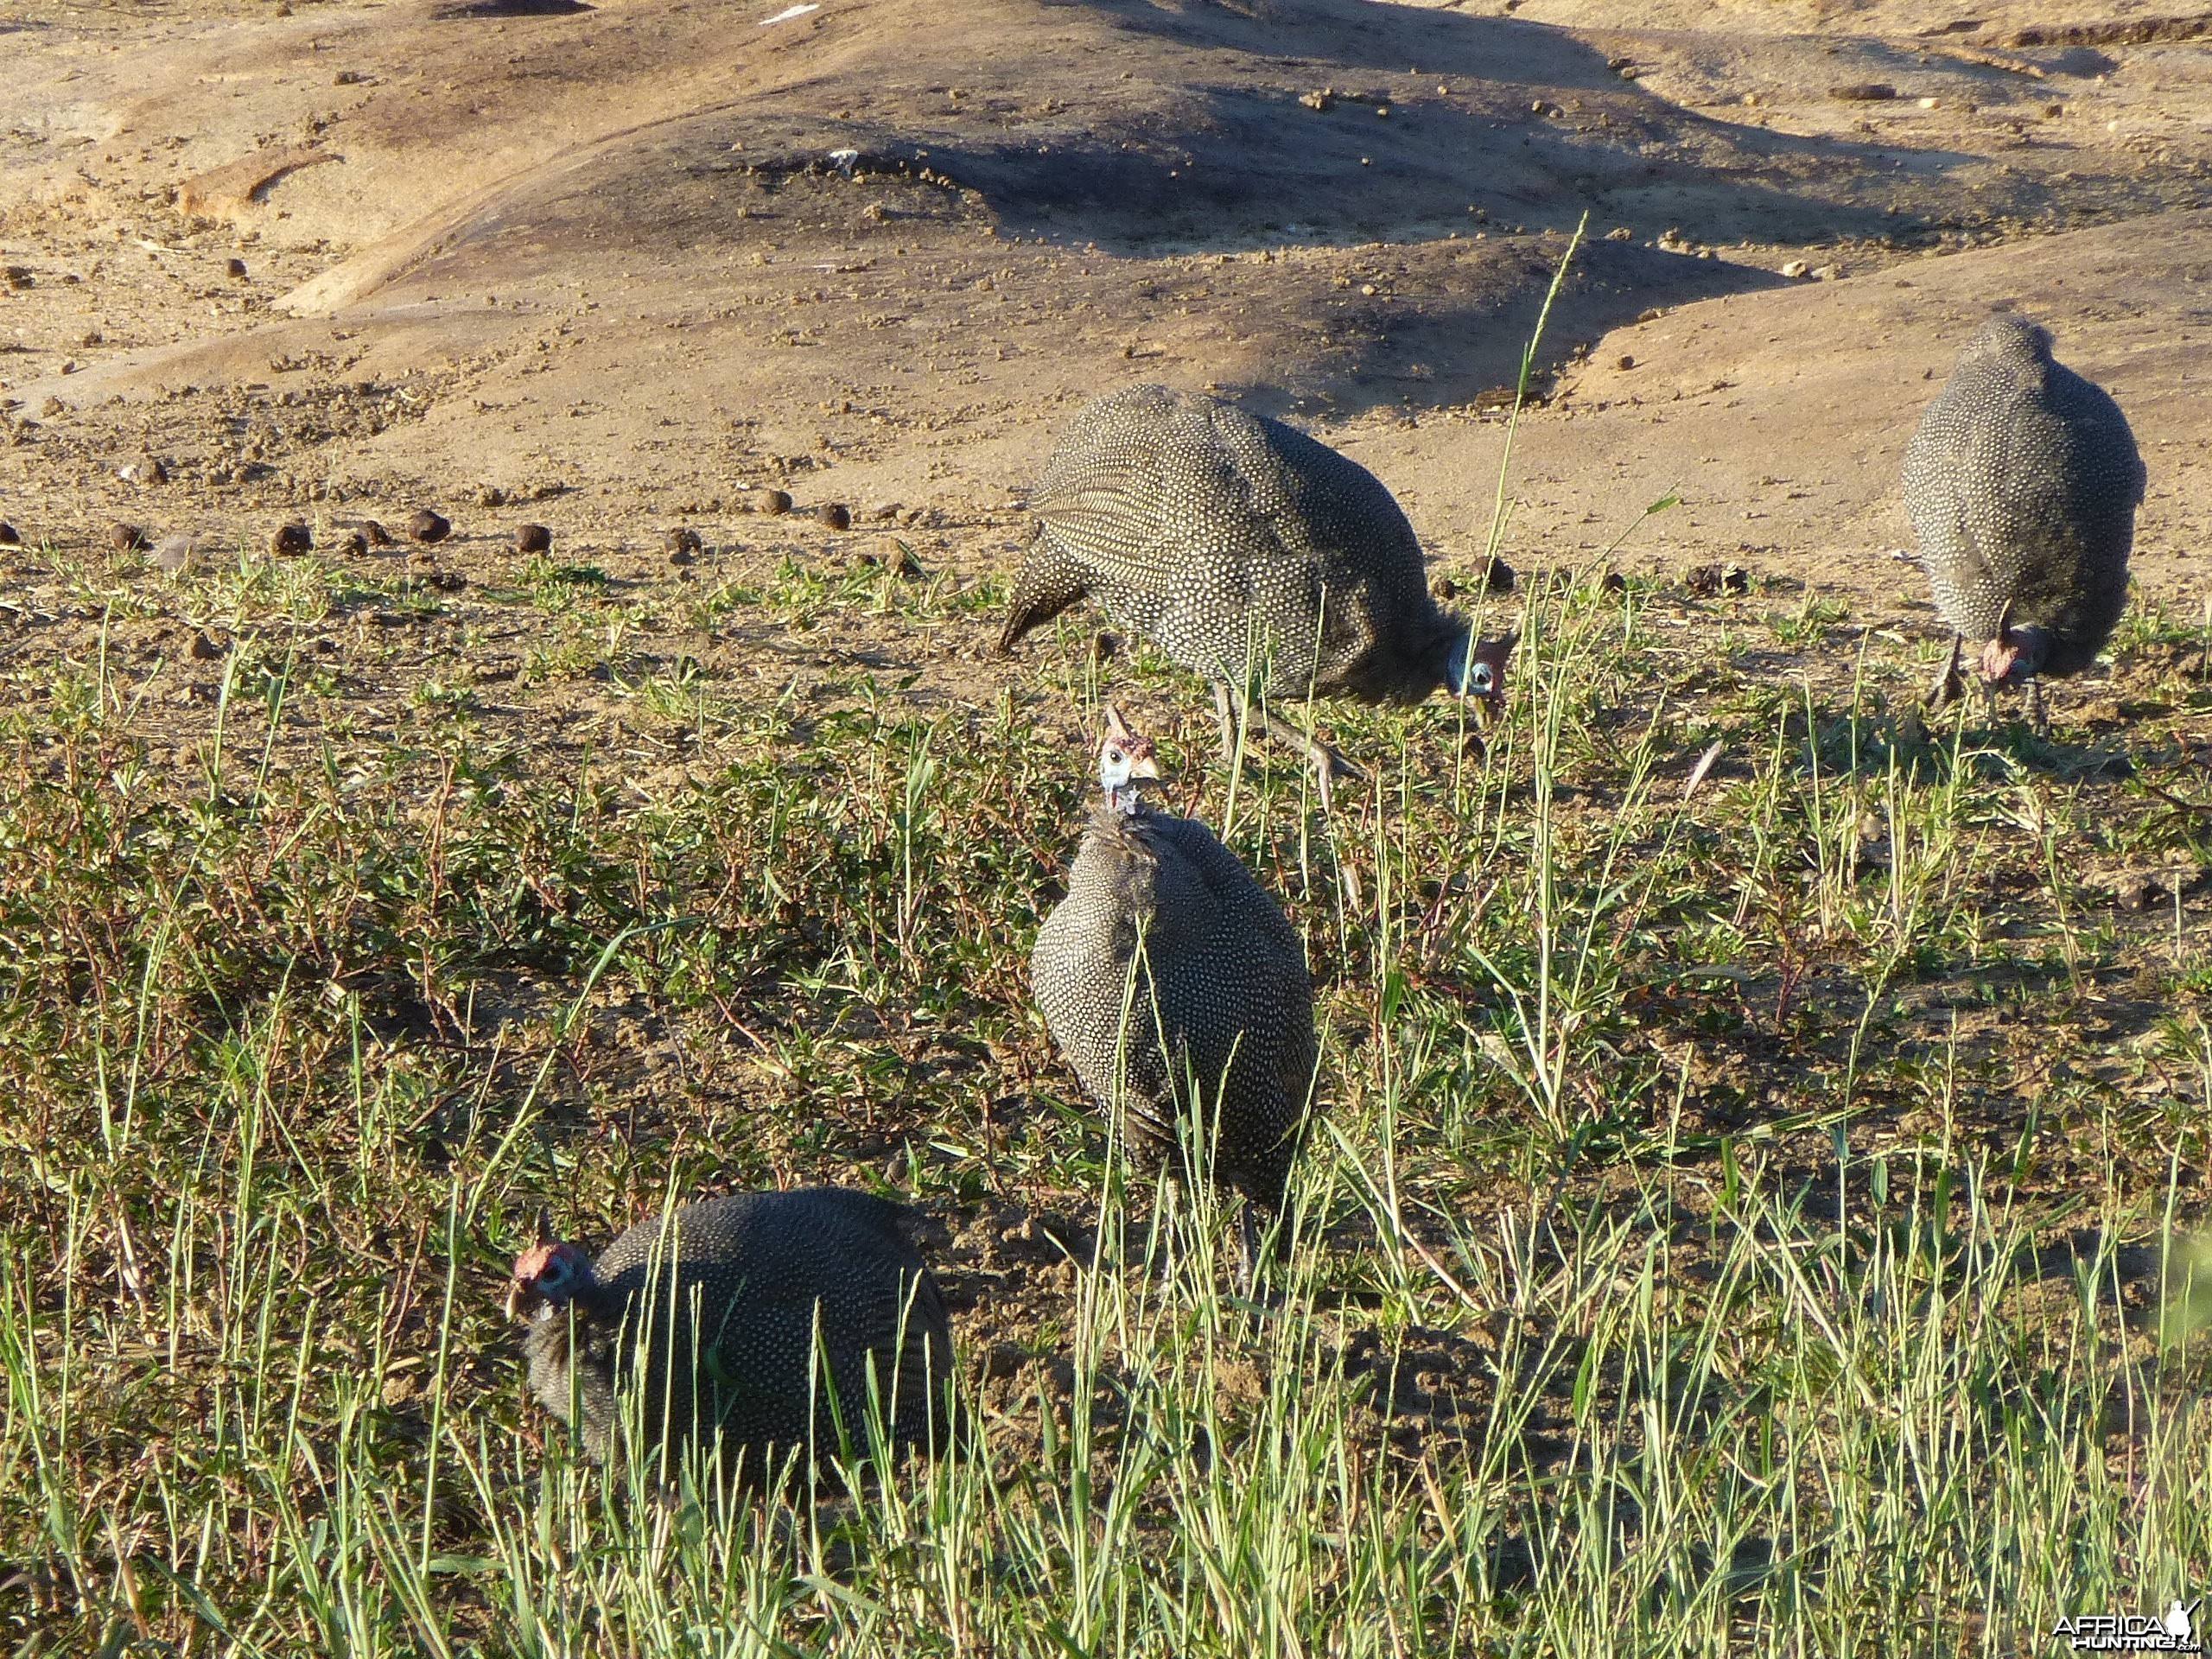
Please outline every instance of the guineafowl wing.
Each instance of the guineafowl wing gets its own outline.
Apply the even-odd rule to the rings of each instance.
[[[1975,598],[1993,584],[1993,563],[1975,531],[1971,506],[1976,495],[1967,481],[1986,475],[1992,467],[1991,445],[1998,423],[1973,420],[1958,388],[1948,385],[1926,409],[1908,448],[1904,480],[1907,505],[1939,609],[1960,632],[1986,638],[1994,624],[1996,601],[1990,603],[1986,621]]]
[[[1235,407],[1154,386],[1141,386],[1098,400],[1077,415],[1029,501],[1052,537],[1089,566],[1104,583],[1165,596],[1192,582],[1193,563],[1216,566],[1249,560],[1300,556],[1277,537],[1278,524],[1295,502],[1295,492],[1259,422]]]
[[[1195,1083],[1203,1097],[1217,1100],[1216,1176],[1271,1203],[1277,1201],[1309,1096],[1316,1061],[1310,981],[1301,941],[1274,900],[1203,823],[1185,819],[1161,819],[1154,826],[1160,849],[1159,901],[1150,951],[1160,1008],[1169,1019],[1178,1084]]]

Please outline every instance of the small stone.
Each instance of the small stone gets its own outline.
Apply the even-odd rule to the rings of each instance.
[[[413,540],[424,544],[434,544],[445,539],[451,531],[450,521],[434,510],[424,508],[416,512],[409,521],[408,533]]]
[[[194,660],[207,661],[218,660],[225,655],[225,646],[209,632],[203,629],[195,632],[189,645],[189,654]]]
[[[1890,84],[1873,82],[1857,82],[1836,86],[1830,89],[1830,97],[1839,101],[1855,102],[1890,101],[1897,97],[1896,88]]]
[[[1484,572],[1482,581],[1484,591],[1493,594],[1509,594],[1514,590],[1517,578],[1513,568],[1501,558],[1492,556]]]
[[[1118,636],[1109,632],[1100,632],[1094,637],[1091,652],[1093,661],[1102,665],[1112,660],[1120,649],[1122,643]]]
[[[514,535],[515,546],[518,553],[528,555],[542,554],[550,550],[553,537],[549,528],[542,524],[528,523],[517,527]]]
[[[1325,89],[1308,92],[1300,95],[1299,100],[1300,104],[1307,109],[1319,112],[1325,112],[1332,106],[1334,99],[1331,91]]]
[[[329,550],[338,556],[357,558],[365,556],[369,550],[367,538],[359,529],[347,531]]]
[[[242,258],[232,257],[226,260],[226,275],[233,280],[245,280],[248,276],[247,267]]]
[[[1713,598],[1726,594],[1740,594],[1749,591],[1749,574],[1739,565],[1718,563],[1694,567],[1684,574],[1684,585],[1694,595],[1702,598]]]
[[[509,499],[505,490],[493,486],[485,486],[479,491],[477,500],[478,505],[488,509],[495,509],[505,505]]]
[[[1633,239],[1633,232],[1630,227],[1624,226],[1614,227],[1606,233],[1606,239],[1615,241],[1629,241]]]
[[[1637,360],[1632,354],[1624,353],[1618,358],[1615,366],[1619,371],[1626,372],[1635,368]]]
[[[1809,262],[1802,258],[1789,261],[1781,266],[1779,274],[1788,278],[1802,278],[1808,276],[1811,269]]]
[[[1431,582],[1430,589],[1432,596],[1440,603],[1450,603],[1459,596],[1459,589],[1458,582],[1449,575],[1440,574]]]
[[[19,533],[12,524],[0,520],[0,546],[20,547],[22,543]]]
[[[779,488],[764,486],[747,493],[740,504],[744,510],[771,516],[789,512],[793,504],[789,493]]]
[[[295,521],[282,525],[273,534],[270,543],[271,553],[278,556],[296,556],[310,551],[313,546],[312,534],[308,524]]]
[[[154,549],[154,560],[157,567],[171,575],[187,575],[197,566],[197,556],[194,543],[189,535],[179,535],[165,538]]]
[[[830,502],[822,504],[817,510],[816,518],[824,526],[834,531],[845,531],[850,527],[851,518],[849,508],[843,503]]]
[[[1842,269],[1838,265],[1831,264],[1815,267],[1811,270],[1810,275],[1814,279],[1823,281],[1835,280],[1842,275]]]
[[[67,406],[57,397],[49,395],[42,402],[40,408],[40,415],[47,419],[59,416],[66,411]]]
[[[394,538],[378,520],[364,519],[359,522],[359,529],[370,546],[381,549],[394,546]]]
[[[111,526],[110,542],[117,552],[137,552],[147,550],[152,543],[143,528],[134,524],[118,523]]]
[[[1618,571],[1606,571],[1601,582],[1601,592],[1611,594],[1617,594],[1626,591],[1627,583],[1624,575]]]
[[[688,564],[703,550],[703,543],[697,531],[689,527],[675,527],[667,531],[664,539],[664,546],[671,563],[679,565]]]
[[[910,546],[902,540],[893,538],[889,551],[863,551],[859,556],[859,563],[867,567],[887,569],[904,577],[920,578],[927,574]]]

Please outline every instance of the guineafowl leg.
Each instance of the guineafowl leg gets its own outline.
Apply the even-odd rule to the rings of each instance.
[[[1332,809],[1333,779],[1338,777],[1357,779],[1363,776],[1361,770],[1329,746],[1320,741],[1310,730],[1300,728],[1287,719],[1280,721],[1287,734],[1278,740],[1298,747],[1303,757],[1314,771],[1318,799],[1324,812]],[[1268,729],[1270,736],[1274,734],[1272,723]]]
[[[2038,739],[2048,739],[2050,730],[2050,724],[2038,677],[2027,679],[2024,690],[2027,713],[2032,732]]]
[[[1240,1205],[1240,1256],[1238,1282],[1239,1292],[1249,1300],[1255,1297],[1260,1242],[1252,1202],[1248,1197]]]
[[[1963,637],[1955,633],[1951,646],[1928,694],[1927,709],[1930,714],[1939,712],[1961,694],[1963,684],[1960,666]]]
[[[1220,733],[1222,759],[1225,765],[1233,764],[1236,759],[1237,719],[1231,692],[1226,682],[1216,682],[1213,688],[1217,717]]]

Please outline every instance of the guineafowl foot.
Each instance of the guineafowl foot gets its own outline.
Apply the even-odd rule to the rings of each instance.
[[[1220,731],[1224,765],[1236,764],[1240,722],[1246,744],[1271,741],[1294,747],[1315,772],[1317,796],[1325,812],[1332,807],[1332,782],[1338,778],[1358,779],[1364,775],[1360,769],[1329,746],[1286,719],[1255,711],[1250,702],[1240,702],[1226,684],[1217,683],[1215,689],[1216,712]]]
[[[1364,777],[1363,772],[1310,732],[1298,729],[1287,721],[1281,722],[1287,730],[1280,741],[1297,747],[1314,772],[1317,798],[1325,813],[1332,808],[1332,782],[1338,778],[1357,780]]]
[[[1929,715],[1939,712],[1963,694],[1964,683],[1960,666],[1962,647],[1962,637],[1955,633],[1951,646],[1928,694],[1926,706]]]

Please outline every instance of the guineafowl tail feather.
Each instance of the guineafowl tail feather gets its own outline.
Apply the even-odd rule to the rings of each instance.
[[[1007,617],[996,647],[1001,655],[1007,654],[1029,631],[1050,620],[1087,594],[1088,583],[1081,567],[1068,556],[1040,521],[1017,577]]]

